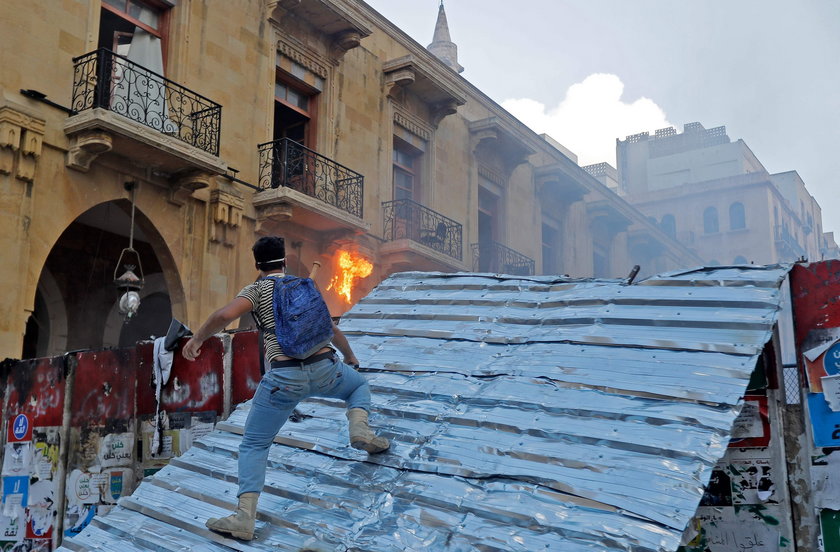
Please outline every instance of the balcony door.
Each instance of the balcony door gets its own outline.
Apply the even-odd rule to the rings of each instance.
[[[107,61],[111,76],[107,105],[102,106],[162,132],[173,134],[178,133],[178,125],[174,122],[168,108],[167,86],[164,80],[165,34],[167,11],[153,2],[146,2],[139,0],[102,0],[98,45],[123,57]]]
[[[287,139],[312,150],[315,149],[315,139],[314,125],[317,103],[317,93],[282,78],[278,70],[278,78],[275,84],[275,93],[273,131],[274,141]],[[316,198],[317,179],[313,156],[307,155],[306,151],[294,144],[284,143],[282,147],[276,150],[285,169],[285,185]]]
[[[314,138],[316,134],[311,131],[314,127],[315,113],[317,105],[316,99],[317,95],[310,90],[306,90],[284,80],[278,79],[275,86],[274,124],[273,135],[274,140],[288,138],[311,149],[315,149]]]
[[[393,170],[393,199],[398,202],[394,204],[394,212],[393,227],[394,239],[407,238],[419,241],[421,234],[421,226],[420,213],[414,204],[419,202],[422,151],[395,136],[393,142],[392,164]]]
[[[98,45],[121,55],[128,55],[132,41],[136,35],[146,40],[148,35],[157,39],[162,59],[166,39],[164,31],[166,27],[167,11],[160,6],[153,2],[145,2],[141,0],[102,0]]]

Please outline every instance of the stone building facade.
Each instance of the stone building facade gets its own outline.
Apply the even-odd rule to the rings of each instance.
[[[0,4],[4,30],[0,40],[0,233],[4,261],[0,267],[0,355],[27,358],[77,349],[123,345],[164,332],[171,316],[195,326],[255,277],[250,247],[257,235],[278,234],[286,236],[289,271],[305,275],[316,260],[323,265],[316,278],[325,290],[337,271],[337,253],[345,249],[372,262],[372,274],[358,281],[349,302],[333,291],[325,292],[332,313],[338,316],[389,273],[405,270],[480,271],[581,276],[625,277],[635,263],[642,266],[642,275],[700,263],[701,259],[582,169],[549,140],[534,133],[458,74],[457,54],[442,11],[432,48],[450,57],[442,61],[360,0],[65,0],[35,3],[13,0]],[[129,266],[142,280],[139,312],[127,322],[120,312],[116,280]]]
[[[731,141],[724,127],[706,129],[699,123],[688,123],[681,134],[673,128],[660,129],[653,134],[641,133],[617,141],[617,176],[605,183],[658,224],[664,230],[711,264],[728,264],[792,262],[804,258],[812,261],[836,257],[839,252],[832,233],[823,231],[821,209],[795,170],[771,175],[742,140]],[[593,166],[589,170],[603,181],[602,174]]]

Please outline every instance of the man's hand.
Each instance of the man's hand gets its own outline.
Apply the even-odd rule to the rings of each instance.
[[[359,362],[357,358],[353,355],[349,355],[351,356],[346,356],[343,358],[343,362],[348,365],[358,368],[359,366]]]
[[[195,337],[191,337],[182,349],[182,356],[190,361],[194,361],[200,353],[200,349],[203,342],[195,340]]]
[[[225,306],[214,312],[186,343],[182,350],[182,356],[191,361],[195,360],[200,353],[200,349],[204,341],[223,329],[230,323],[252,309],[253,305],[249,300],[242,297],[237,297]]]

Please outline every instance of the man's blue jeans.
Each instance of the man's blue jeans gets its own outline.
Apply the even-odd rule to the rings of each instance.
[[[264,485],[268,452],[274,438],[300,400],[314,396],[344,399],[347,408],[360,408],[370,411],[370,391],[366,379],[353,368],[335,358],[321,360],[305,366],[298,365],[290,367],[272,368],[264,375],[253,398],[251,409],[245,423],[244,434],[239,449],[238,471],[239,475],[239,495],[248,492],[261,492]]]

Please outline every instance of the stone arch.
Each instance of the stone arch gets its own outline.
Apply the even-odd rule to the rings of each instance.
[[[35,357],[44,357],[56,355],[66,351],[67,329],[67,314],[64,300],[55,278],[49,270],[45,268],[37,285],[33,311],[27,321],[22,357],[26,358]]]
[[[119,255],[129,244],[131,202],[125,198],[96,204],[71,221],[57,238],[45,259],[36,289],[42,294],[47,290],[53,307],[48,309],[51,347],[63,347],[59,351],[51,350],[49,354],[59,354],[65,350],[96,348],[120,344],[119,333],[114,337],[114,322],[111,314],[119,297],[118,291],[112,283]],[[166,241],[146,214],[135,208],[134,248],[139,254],[144,278],[149,284],[149,289],[141,290],[141,299],[155,294],[156,312],[147,314],[155,319],[143,327],[153,327],[156,334],[163,336],[172,316],[183,319],[186,312],[185,295],[175,260]],[[53,334],[63,325],[66,330],[63,341]]]

